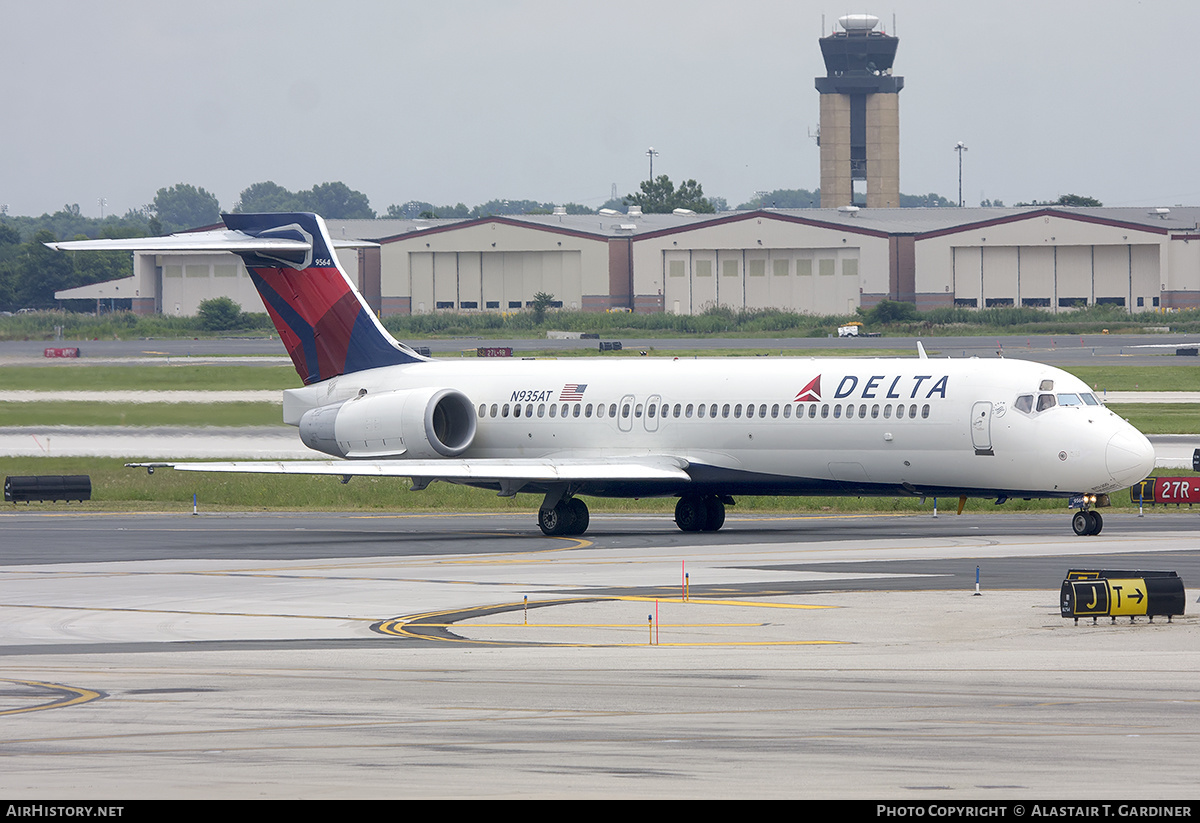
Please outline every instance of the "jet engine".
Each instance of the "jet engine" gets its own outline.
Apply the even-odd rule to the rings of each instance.
[[[351,458],[442,458],[458,456],[470,446],[476,433],[476,416],[470,400],[460,392],[452,389],[432,387],[372,394],[364,392],[350,400],[309,410],[302,415],[299,424],[301,439],[307,447],[338,457]]]

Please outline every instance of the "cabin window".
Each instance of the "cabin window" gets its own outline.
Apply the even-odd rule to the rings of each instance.
[[[771,411],[772,418],[778,418],[780,409],[779,404],[773,404]]]
[[[853,404],[849,404],[846,408],[846,415],[847,419],[852,419],[855,414],[855,408]]]
[[[538,404],[537,415],[540,418],[544,417],[545,411],[545,404]]]
[[[491,404],[490,415],[493,419],[496,417],[498,412],[498,408],[497,404]]]
[[[564,418],[568,417],[569,411],[569,405],[564,403],[565,404],[561,404],[560,411],[560,417]]]
[[[660,413],[660,417],[664,418],[668,417],[670,410],[669,404],[663,404]],[[675,411],[675,416],[678,417],[679,415],[679,407],[677,404]]]
[[[520,404],[514,404],[513,409],[513,415],[515,419],[521,417],[522,408]]]
[[[755,415],[755,408],[754,404],[747,404],[747,410],[746,415],[748,419],[752,419]],[[737,416],[736,411],[734,416]]]
[[[734,408],[734,418],[737,419],[741,417],[742,409],[742,404],[737,404]]]
[[[790,418],[791,414],[791,404],[783,404],[783,415],[785,419]]]
[[[510,406],[507,403],[502,406],[501,413],[501,418],[507,418],[509,415]]]
[[[836,420],[841,417],[842,408],[841,404],[836,404],[833,408],[833,416]]]
[[[676,404],[673,411],[673,416],[678,419],[681,416],[682,410],[681,404]],[[689,417],[690,415],[690,405],[689,408]]]
[[[1053,407],[1056,405],[1056,399],[1054,395],[1050,394],[1042,394],[1038,396],[1037,409],[1039,412],[1044,411]],[[1052,382],[1050,381],[1042,381],[1045,382]]]
[[[657,408],[655,404],[649,404],[647,410],[648,417],[652,418],[656,417],[656,410]]]
[[[817,408],[816,404],[811,404],[809,407],[809,413],[808,415],[810,419],[816,418],[817,412]]]
[[[584,414],[585,418],[591,418],[593,410],[593,405],[589,403],[585,406],[584,410]]]
[[[1026,413],[1032,412],[1033,406],[1033,395],[1020,395],[1014,403],[1014,407],[1019,411]]]
[[[706,415],[706,407],[703,403],[698,406],[697,413],[699,418],[704,418]]]
[[[909,414],[908,412],[910,418],[915,418],[917,414],[917,404],[912,404],[909,408]]]
[[[622,418],[628,419],[630,415],[630,404],[626,403],[622,407]]]
[[[709,406],[709,417],[714,419],[717,415],[717,404],[714,403]]]
[[[578,418],[581,412],[581,404],[577,403],[573,407],[573,417]]]
[[[526,409],[525,416],[528,417],[533,417],[533,405],[534,404],[530,403],[526,405]]]
[[[891,404],[884,405],[883,414],[884,419],[888,419],[891,418],[892,408]]]
[[[643,414],[643,404],[640,403],[635,406],[634,415],[637,418],[641,418]]]
[[[901,420],[904,416],[905,408],[903,404],[898,404],[896,407],[896,418]]]
[[[867,413],[867,405],[863,404],[859,406],[858,415],[861,418],[865,418]]]
[[[765,404],[760,404],[758,412],[760,418],[766,418],[766,413],[767,408]]]
[[[557,414],[557,406],[553,404],[549,405],[549,418],[556,418]]]
[[[485,418],[487,409],[485,404],[480,404],[478,411],[478,416],[481,418]]]
[[[829,416],[830,407],[827,403],[821,406],[821,416],[823,419]]]
[[[691,418],[693,414],[693,404],[687,404],[686,408],[684,413],[686,418]]]
[[[728,418],[730,414],[730,410],[731,408],[730,404],[724,404],[722,410],[722,418]]]
[[[617,413],[617,405],[614,403],[609,405],[609,412],[608,410],[609,417],[615,417]]]
[[[597,417],[600,418],[605,418],[605,404],[598,404],[596,409]]]

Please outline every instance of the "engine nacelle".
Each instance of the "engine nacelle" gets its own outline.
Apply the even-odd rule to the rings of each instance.
[[[319,407],[304,413],[299,424],[301,439],[307,447],[338,457],[351,458],[441,458],[458,456],[470,446],[475,436],[477,423],[474,409],[469,399],[457,390],[433,387],[372,394],[365,393],[342,403]]]

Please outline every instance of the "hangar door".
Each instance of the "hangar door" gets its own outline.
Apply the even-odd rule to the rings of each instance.
[[[664,252],[663,261],[664,306],[667,313],[698,314],[713,306],[722,306],[734,309],[778,309],[803,313],[830,314],[851,312],[860,304],[860,282],[858,249],[759,249],[740,250],[673,250]]]
[[[549,293],[565,308],[578,309],[582,302],[582,255],[578,250],[561,251],[471,252],[411,252],[409,258],[413,312],[448,311],[511,311],[525,308],[539,291]]]
[[[1114,245],[956,247],[953,251],[953,288],[955,305],[969,307],[1026,306],[1056,311],[1094,304],[1109,304],[1123,307],[1130,311],[1153,310],[1160,295],[1159,272],[1159,248],[1155,245]]]

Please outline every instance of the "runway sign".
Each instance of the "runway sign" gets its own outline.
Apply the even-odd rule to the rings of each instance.
[[[1152,619],[1157,615],[1171,616],[1184,614],[1185,599],[1183,582],[1174,571],[1069,570],[1061,588],[1061,616],[1067,618],[1111,616],[1109,617],[1147,615]]]

